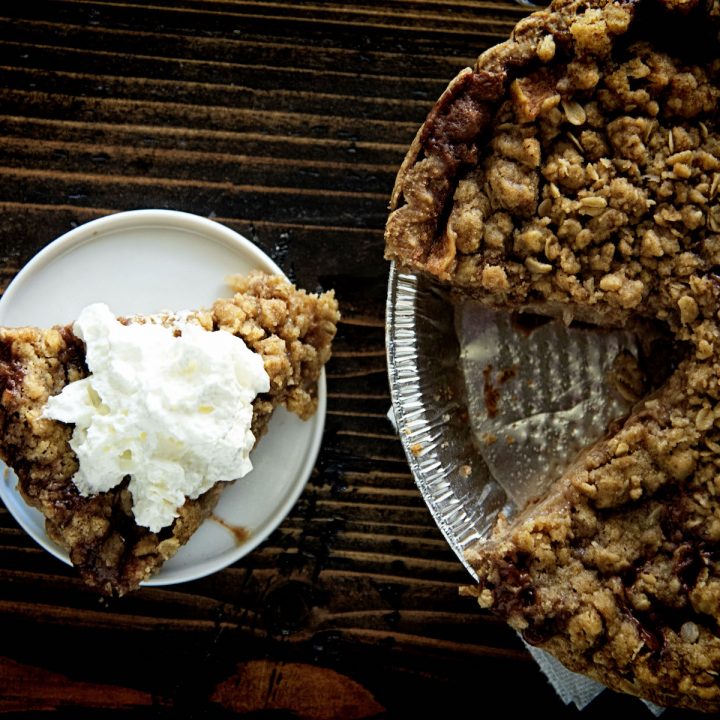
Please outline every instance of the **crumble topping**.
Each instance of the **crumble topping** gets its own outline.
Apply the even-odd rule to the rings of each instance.
[[[683,65],[645,43],[631,44],[623,61],[610,60],[585,72],[568,65],[568,75],[554,82],[565,91],[529,111],[524,99],[543,83],[542,68],[500,107],[491,138],[480,164],[457,182],[446,230],[444,271],[455,285],[472,294],[477,287],[500,296],[503,302],[557,301],[587,306],[606,304],[617,318],[632,312],[686,325],[713,313],[711,279],[697,277],[720,263],[720,218],[715,200],[720,183],[720,140],[711,120],[717,98],[717,62],[710,69]]]

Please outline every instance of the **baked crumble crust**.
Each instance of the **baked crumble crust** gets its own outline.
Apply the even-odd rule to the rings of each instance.
[[[507,42],[489,50],[451,83],[421,128],[398,174],[386,229],[386,257],[408,270],[427,274],[486,305],[518,311],[526,310],[608,326],[643,328],[646,323],[665,327],[665,347],[681,347],[684,357],[667,381],[604,439],[585,451],[546,495],[511,519],[501,518],[491,537],[467,551],[480,580],[474,591],[482,606],[500,614],[530,642],[551,652],[566,665],[620,691],[638,695],[661,705],[712,711],[720,709],[720,331],[720,135],[717,122],[720,70],[718,33],[719,3],[696,0],[558,0],[520,22]]]
[[[0,456],[19,475],[18,487],[25,500],[44,514],[48,536],[68,551],[71,561],[87,584],[104,594],[121,595],[133,589],[156,572],[180,548],[211,513],[225,485],[220,482],[196,500],[187,500],[173,524],[156,534],[136,524],[132,514],[132,499],[125,483],[105,493],[83,498],[71,480],[77,469],[77,459],[69,444],[73,426],[41,417],[47,398],[59,393],[66,384],[87,376],[84,343],[73,334],[71,326],[49,328],[0,328]],[[329,357],[340,313],[332,291],[317,296],[298,289],[282,278],[254,271],[246,277],[234,275],[227,279],[234,296],[216,301],[210,310],[197,312],[193,318],[207,330],[226,330],[242,338],[251,349],[261,354],[271,383],[269,392],[258,395],[253,404],[252,430],[257,440],[264,434],[274,408],[281,405],[307,420],[317,409],[317,379]],[[146,322],[141,316],[127,322]]]

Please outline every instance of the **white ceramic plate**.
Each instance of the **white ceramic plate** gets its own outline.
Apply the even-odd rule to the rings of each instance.
[[[223,278],[232,273],[245,273],[253,269],[284,275],[278,266],[248,240],[217,222],[186,213],[166,210],[137,210],[110,215],[75,228],[48,245],[18,273],[0,300],[0,326],[36,325],[42,327],[71,322],[85,305],[96,301],[108,304],[115,314],[124,315],[207,307],[214,299],[230,294]],[[269,429],[252,454],[253,471],[225,489],[215,510],[216,520],[207,520],[186,545],[162,567],[158,574],[143,584],[150,586],[168,585],[200,578],[230,565],[254,549],[281,523],[300,495],[316,461],[323,431],[326,406],[325,373],[320,378],[318,412],[306,422],[280,408],[274,413]],[[46,536],[42,514],[26,505],[16,488],[16,476],[0,462],[0,497],[20,525],[46,550],[70,565],[67,554]],[[228,528],[242,528],[249,533],[244,541]]]

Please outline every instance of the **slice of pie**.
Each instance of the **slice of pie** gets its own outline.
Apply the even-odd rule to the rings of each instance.
[[[45,514],[47,535],[67,551],[71,561],[87,584],[104,594],[121,595],[133,589],[156,572],[185,543],[211,513],[226,483],[218,482],[196,498],[186,500],[171,523],[156,532],[138,524],[133,513],[133,500],[128,478],[112,489],[92,494],[81,493],[73,480],[79,468],[78,457],[71,447],[73,425],[45,417],[47,398],[59,395],[68,384],[87,378],[86,346],[70,325],[48,329],[29,328],[0,328],[0,456],[18,475],[18,488],[25,501]],[[264,434],[274,408],[281,405],[306,420],[317,410],[317,380],[330,355],[339,315],[333,292],[315,295],[297,289],[281,277],[252,272],[247,277],[233,276],[228,281],[234,293],[232,298],[216,300],[211,309],[187,314],[182,318],[209,331],[222,330],[242,339],[251,350],[259,354],[269,381],[269,391],[258,394],[252,404],[251,430],[256,440]],[[175,327],[177,318],[167,315],[124,319],[125,324],[154,322]]]
[[[659,354],[684,358],[673,365],[668,379],[598,443],[584,451],[543,497],[498,522],[492,535],[471,548],[467,555],[480,580],[473,591],[482,605],[503,617],[531,643],[548,650],[571,669],[587,674],[618,691],[639,695],[658,704],[712,711],[720,709],[720,209],[720,136],[717,105],[720,94],[720,4],[701,0],[558,0],[519,22],[509,40],[485,52],[450,84],[418,133],[398,175],[386,229],[386,257],[408,271],[422,273],[486,305],[514,312],[526,311],[606,326],[630,327],[647,336],[664,333]]]

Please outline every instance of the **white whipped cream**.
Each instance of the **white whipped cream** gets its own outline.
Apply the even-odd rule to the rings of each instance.
[[[43,416],[75,425],[70,445],[79,459],[79,469],[72,479],[83,496],[110,490],[128,476],[136,522],[155,532],[170,524],[187,498],[196,498],[218,481],[230,481],[245,475],[253,468],[248,454],[256,441],[251,431],[252,403],[258,393],[269,391],[269,378],[264,369],[262,357],[248,348],[242,340],[225,331],[209,332],[190,322],[179,320],[174,328],[152,323],[122,325],[105,304],[97,303],[83,309],[72,329],[85,343],[89,376],[67,385],[59,395],[49,398]]]

